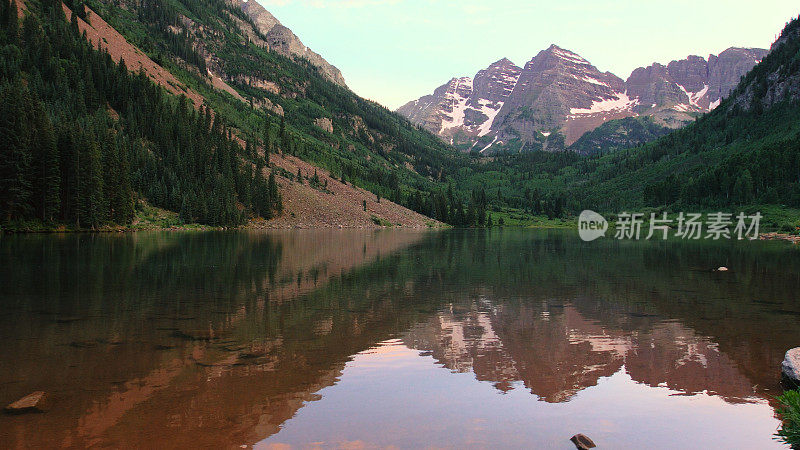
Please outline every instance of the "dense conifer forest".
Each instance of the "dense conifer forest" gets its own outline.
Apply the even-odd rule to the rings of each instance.
[[[38,219],[44,223],[64,223],[80,228],[95,228],[110,224],[125,225],[132,221],[136,200],[141,197],[159,207],[178,212],[185,221],[227,226],[240,225],[250,216],[270,217],[281,209],[281,199],[273,175],[268,179],[256,171],[264,168],[263,158],[243,152],[221,116],[213,117],[209,109],[196,111],[185,98],[172,98],[142,74],[130,74],[123,61],[116,65],[107,53],[93,49],[79,32],[76,17],[68,23],[59,1],[28,2],[28,8],[40,8],[39,13],[27,14],[19,27],[15,6],[5,0],[0,4],[2,20],[0,82],[0,196],[4,222]]]

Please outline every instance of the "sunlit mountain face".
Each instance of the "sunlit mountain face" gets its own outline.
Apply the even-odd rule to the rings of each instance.
[[[435,89],[433,93],[402,105],[397,111],[413,122],[463,150],[489,156],[504,151],[561,151],[567,148],[582,152],[572,145],[582,136],[611,120],[635,117],[647,118],[654,124],[667,130],[683,127],[700,115],[714,110],[748,72],[766,56],[768,50],[733,47],[710,57],[691,56],[665,64],[656,63],[635,69],[625,81],[611,72],[602,72],[579,54],[555,45],[540,52],[521,68],[505,58],[493,63],[472,77],[458,77]]]
[[[2,322],[2,356],[0,398],[7,403],[37,389],[50,393],[53,407],[45,414],[6,417],[0,424],[0,435],[11,447],[100,446],[145,447],[311,445],[415,446],[430,443],[452,446],[512,445],[554,446],[580,431],[612,447],[636,447],[647,435],[670,447],[722,436],[727,444],[763,448],[778,445],[770,438],[778,425],[772,402],[779,391],[780,361],[800,327],[794,296],[800,286],[799,269],[793,248],[776,243],[613,242],[582,243],[572,231],[455,231],[438,232],[334,232],[140,233],[133,236],[13,236],[0,243],[0,284],[6,286]],[[722,264],[732,269],[728,274],[710,270]]]

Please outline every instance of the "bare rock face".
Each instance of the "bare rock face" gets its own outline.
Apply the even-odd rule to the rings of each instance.
[[[698,92],[702,90],[707,83],[709,72],[708,62],[702,57],[693,55],[682,60],[670,62],[667,66],[667,71],[669,75],[688,91],[693,92]]]
[[[800,347],[787,351],[785,358],[782,364],[782,372],[785,377],[796,384],[800,383]]]
[[[658,63],[634,70],[626,81],[609,72],[603,73],[581,56],[571,51],[553,45],[538,54],[521,69],[505,58],[493,64],[473,77],[454,78],[431,94],[400,107],[398,112],[449,142],[467,150],[490,154],[497,148],[514,151],[533,150],[562,150],[576,141],[584,134],[611,120],[642,116],[652,117],[659,126],[677,128],[691,121],[698,115],[716,108],[737,84],[742,77],[766,55],[767,50],[732,48],[707,59],[695,55],[664,65]]]
[[[232,5],[240,8],[252,19],[260,33],[266,37],[266,42],[270,49],[286,56],[294,56],[304,58],[319,69],[323,76],[341,86],[346,87],[346,83],[339,69],[332,65],[321,56],[304,45],[300,39],[288,28],[282,25],[279,20],[275,17],[255,0],[228,0]]]
[[[12,414],[21,414],[33,412],[45,412],[47,409],[47,396],[45,392],[41,391],[36,391],[16,401],[5,407],[5,412]]]
[[[490,103],[496,103],[503,102],[508,99],[517,83],[522,69],[506,58],[502,58],[485,69],[478,72],[474,78],[473,87],[473,94],[470,103],[474,105],[480,105],[480,100],[485,100]]]
[[[495,130],[500,141],[507,142],[518,140],[522,145],[534,143],[545,133],[551,133],[564,128],[567,135],[571,135],[574,119],[583,120],[588,116],[622,118],[621,111],[627,112],[630,108],[630,100],[625,93],[624,81],[611,73],[603,73],[579,55],[568,50],[552,45],[527,63],[511,96],[497,116]]]
[[[638,68],[633,71],[626,83],[629,94],[633,97],[639,99],[638,109],[647,109],[656,107],[660,104],[674,103],[678,103],[682,93],[680,89],[670,76],[668,68],[661,64],[656,63],[645,68]]]
[[[751,110],[755,108],[769,108],[785,101],[800,101],[800,73],[795,57],[797,50],[800,45],[800,21],[795,20],[788,24],[771,48],[768,57],[769,61],[760,72],[756,73],[734,91],[734,97],[730,103],[730,108],[741,108],[745,110]]]
[[[319,118],[315,119],[314,123],[316,126],[329,133],[333,133],[333,125],[331,120],[332,119],[323,117],[324,118]]]
[[[729,48],[721,53],[717,56],[711,55],[708,62],[709,83],[711,87],[709,94],[710,100],[718,104],[720,99],[727,97],[734,88],[739,84],[741,77],[748,72],[768,54],[767,50],[761,49]]]
[[[521,73],[522,69],[509,60],[504,58],[479,71],[474,78],[468,77],[454,78],[444,85],[436,89],[434,93],[403,105],[397,111],[415,123],[438,135],[452,144],[465,143],[472,144],[479,138],[490,132],[496,116],[513,91]]]

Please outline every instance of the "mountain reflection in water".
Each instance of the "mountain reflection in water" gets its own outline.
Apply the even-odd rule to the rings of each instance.
[[[0,417],[0,439],[10,447],[237,447],[241,445],[403,446],[563,446],[575,432],[591,432],[597,442],[613,447],[647,445],[666,448],[718,439],[744,448],[777,446],[770,436],[778,425],[769,402],[779,392],[779,363],[800,334],[800,260],[798,250],[780,243],[579,241],[573,232],[516,230],[418,232],[419,231],[341,231],[150,233],[123,235],[11,236],[0,239],[0,282],[2,286],[0,400],[6,404],[36,389],[50,393],[53,408],[45,414]],[[708,270],[722,265],[732,268],[728,274]]]

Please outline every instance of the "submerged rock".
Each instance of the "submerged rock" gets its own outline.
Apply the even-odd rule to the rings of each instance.
[[[36,391],[16,401],[5,407],[5,412],[13,414],[20,414],[32,412],[46,412],[46,403],[47,397],[45,392],[41,391]]]
[[[178,330],[173,333],[173,337],[177,337],[182,339],[194,341],[215,341],[221,339],[226,333],[223,331],[219,331],[211,329],[199,329],[197,330]]]
[[[578,450],[587,450],[596,447],[595,443],[588,437],[583,434],[575,434],[570,440],[574,443]]]
[[[782,373],[788,380],[796,384],[800,384],[800,347],[787,351],[785,358],[782,364]]]

